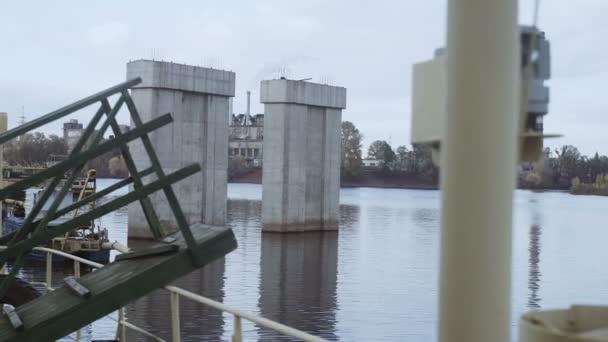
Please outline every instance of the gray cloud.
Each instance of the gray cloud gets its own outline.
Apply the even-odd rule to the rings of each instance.
[[[264,111],[258,101],[259,79],[276,77],[280,68],[287,68],[292,78],[313,77],[314,81],[326,80],[348,88],[348,107],[343,118],[353,121],[364,133],[366,143],[391,136],[394,146],[409,142],[411,64],[431,57],[435,48],[445,44],[446,0],[405,1],[321,0],[297,1],[182,1],[170,3],[163,1],[120,1],[86,2],[73,0],[59,2],[29,1],[13,1],[0,3],[0,22],[4,23],[0,37],[0,109],[13,115],[9,119],[13,125],[23,104],[30,118],[45,113],[88,94],[124,80],[126,62],[138,58],[154,58],[227,69],[237,72],[237,96],[234,102],[234,111],[245,110],[245,90],[253,90],[253,111]],[[580,0],[575,3],[559,0],[544,3],[539,22],[553,44],[554,77],[551,81],[552,109],[546,121],[547,130],[566,134],[565,138],[552,141],[548,145],[567,143],[579,146],[584,153],[608,152],[601,138],[606,125],[604,86],[608,69],[608,51],[601,44],[608,31],[605,15],[608,11],[608,2],[601,0]],[[530,22],[532,3],[528,0],[521,3],[521,22]],[[86,114],[75,117],[85,120]],[[118,119],[128,121],[124,114]]]

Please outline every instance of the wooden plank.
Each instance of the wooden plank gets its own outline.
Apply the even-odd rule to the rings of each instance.
[[[21,332],[16,332],[6,318],[0,320],[0,341],[42,341],[53,340],[63,337],[116,310],[132,301],[168,284],[177,279],[197,269],[191,258],[190,252],[186,247],[180,231],[173,235],[176,239],[176,244],[182,248],[176,253],[127,260],[112,263],[96,271],[79,278],[79,282],[92,293],[91,298],[85,299],[74,295],[68,287],[64,286],[16,309],[24,324],[25,329]],[[196,243],[196,252],[206,264],[223,256],[236,248],[236,240],[231,229],[198,224],[191,227]]]
[[[133,259],[155,255],[158,255],[175,252],[179,250],[179,245],[169,244],[171,245],[162,245],[143,249],[134,251],[129,253],[120,254],[116,256],[115,261],[121,261],[129,259]]]
[[[149,197],[145,197],[140,200],[140,204],[145,217],[153,236],[157,239],[162,237],[161,226],[160,222]],[[143,187],[143,183],[141,179],[138,175],[137,168],[126,144],[120,147],[120,151],[128,171],[132,175],[134,187],[136,189]],[[117,137],[122,135],[119,125],[114,116],[108,119],[108,120],[115,135]],[[155,170],[154,165],[150,169]],[[123,94],[122,98],[124,98]]]
[[[168,203],[175,217],[177,225],[185,239],[189,247],[191,248],[195,242],[192,234],[189,230],[189,226],[178,200],[171,186],[165,186],[163,190]],[[159,159],[148,135],[142,135],[141,141],[148,155],[151,165],[155,169],[158,178],[162,178],[165,174]],[[128,91],[124,90],[122,93],[134,124],[135,128],[141,127],[143,123],[136,107]],[[198,256],[195,251],[191,251],[194,258],[198,260]],[[155,236],[156,240],[161,237]]]

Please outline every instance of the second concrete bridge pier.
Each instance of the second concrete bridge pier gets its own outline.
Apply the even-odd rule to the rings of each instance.
[[[263,198],[262,211],[263,231],[278,232],[292,232],[338,230],[341,152],[341,112],[346,106],[346,88],[295,80],[277,79],[273,80],[261,81],[261,101],[265,107],[265,126],[263,168]]]

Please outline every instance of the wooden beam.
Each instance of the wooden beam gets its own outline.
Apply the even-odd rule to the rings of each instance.
[[[17,333],[6,317],[0,318],[0,341],[40,341],[55,340],[67,335],[145,295],[197,269],[192,260],[181,233],[177,232],[173,235],[180,250],[176,253],[152,256],[126,260],[109,264],[96,271],[79,278],[79,282],[91,292],[91,297],[87,299],[74,295],[73,290],[65,285],[17,308],[16,311],[24,325],[23,331]],[[232,230],[228,228],[197,224],[190,227],[196,242],[196,251],[202,261],[206,264],[225,255],[236,248],[237,243]]]

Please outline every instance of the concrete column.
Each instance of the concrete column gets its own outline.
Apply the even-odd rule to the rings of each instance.
[[[261,101],[265,106],[263,153],[263,199],[262,218],[264,231],[286,232],[338,230],[339,206],[341,129],[341,112],[346,106],[346,88],[284,79],[265,81],[261,82]]]
[[[127,78],[141,77],[143,81],[130,92],[144,122],[169,112],[173,115],[174,123],[153,132],[150,136],[164,170],[169,173],[194,162],[201,163],[202,172],[177,183],[173,186],[185,215],[190,223],[199,222],[216,225],[224,225],[226,216],[227,184],[228,122],[230,101],[235,91],[235,74],[232,72],[166,62],[140,60],[127,63]],[[129,206],[129,237],[138,238],[147,238],[151,235],[139,203]],[[157,192],[150,197],[166,233],[176,230],[175,220],[163,192]],[[149,160],[141,143],[136,141],[130,147],[136,166],[141,170],[149,166]]]
[[[518,142],[519,98],[521,56],[517,23],[517,0],[450,0],[448,7],[447,80],[447,118],[445,124],[445,136],[442,142],[442,217],[439,340],[443,342],[508,342],[511,328],[510,306],[512,223],[512,200],[515,183]]]

